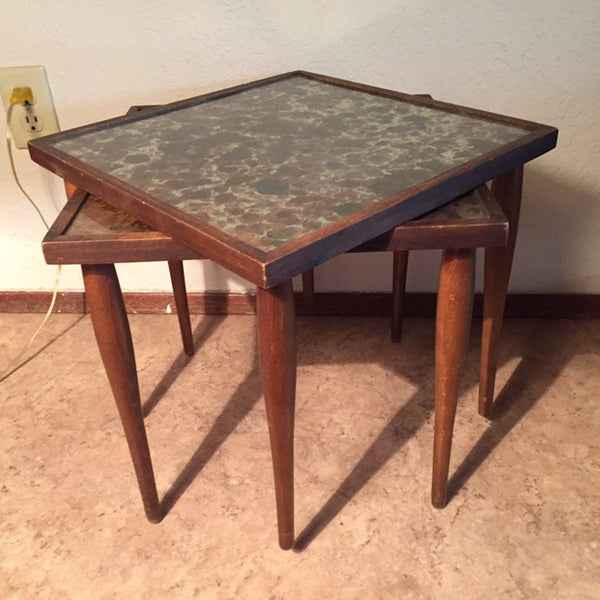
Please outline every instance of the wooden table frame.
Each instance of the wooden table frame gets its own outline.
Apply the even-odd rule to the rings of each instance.
[[[483,365],[487,368],[480,387],[480,413],[489,415],[493,398],[494,376],[502,317],[517,230],[524,163],[552,149],[556,145],[557,130],[551,127],[413,96],[299,71],[232,88],[170,105],[139,115],[124,117],[29,142],[29,151],[34,160],[73,184],[107,201],[256,284],[259,351],[274,470],[280,547],[288,550],[294,543],[293,474],[293,434],[296,366],[295,334],[292,277],[377,236],[490,180],[495,198],[505,211],[510,221],[510,241],[504,249],[487,249],[485,264]],[[186,218],[183,213],[135,187],[75,158],[55,147],[55,143],[106,128],[166,114],[170,111],[218,100],[243,91],[293,77],[304,78],[438,110],[524,129],[520,138],[409,188],[375,202],[371,206],[266,252],[261,251],[194,217]],[[473,277],[473,255],[457,249],[445,255],[440,286],[445,303],[438,305],[438,331],[436,358],[442,366],[436,373],[436,428],[440,441],[434,452],[434,506],[444,506],[449,454],[456,402],[450,400],[457,392],[459,358],[464,351],[469,327]],[[463,294],[446,293],[459,288]]]

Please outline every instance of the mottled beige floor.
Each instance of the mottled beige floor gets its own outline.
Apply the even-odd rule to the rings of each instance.
[[[597,599],[600,592],[600,321],[507,321],[498,377],[499,404],[496,419],[490,424],[475,413],[479,323],[475,323],[456,422],[451,485],[454,494],[447,508],[438,512],[429,503],[432,426],[433,321],[408,319],[402,344],[388,343],[388,323],[382,319],[299,319],[299,367],[296,434],[296,520],[302,551],[284,552],[277,548],[270,456],[255,351],[255,325],[252,317],[193,317],[199,352],[189,361],[181,355],[175,316],[138,315],[131,318],[148,429],[160,493],[173,508],[159,526],[145,522],[121,428],[95,345],[89,317],[55,315],[30,353],[30,361],[0,384],[0,598],[95,599],[277,599],[550,598]],[[30,335],[41,315],[0,315],[2,365]]]

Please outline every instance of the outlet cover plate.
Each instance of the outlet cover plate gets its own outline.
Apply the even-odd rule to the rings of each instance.
[[[33,94],[33,103],[27,109],[20,105],[14,105],[11,116],[10,123],[11,135],[16,147],[22,149],[26,148],[28,140],[55,133],[60,130],[50,89],[44,66],[36,66],[8,67],[0,67],[0,94],[7,113],[10,105],[10,98],[14,87],[30,87]],[[27,125],[35,118],[36,127],[35,129]]]

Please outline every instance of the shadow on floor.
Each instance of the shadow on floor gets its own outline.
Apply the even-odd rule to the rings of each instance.
[[[528,339],[523,346],[521,360],[504,386],[497,394],[492,413],[490,426],[479,439],[450,478],[448,484],[448,503],[453,498],[469,479],[528,412],[532,409],[554,383],[576,352],[567,342],[563,347],[554,349],[546,348],[547,353],[541,355],[540,350],[543,346],[538,340]]]
[[[53,344],[77,325],[87,316],[83,313],[81,316],[54,337],[30,356],[18,363],[20,356],[26,352],[33,340],[33,337],[24,349],[9,363],[8,368],[9,369],[6,373],[0,374],[0,384],[14,373],[26,365]],[[18,362],[12,369],[11,364]]]
[[[144,418],[148,417],[182,372],[192,359],[194,357],[187,355],[183,350],[170,366],[142,406],[142,413]],[[205,343],[221,324],[225,317],[212,317],[208,319],[202,319],[193,332],[194,349],[197,349],[201,344]]]
[[[167,514],[201,471],[210,459],[233,431],[252,409],[261,397],[261,387],[259,370],[255,352],[255,359],[253,367],[244,380],[239,385],[192,456],[177,477],[161,501],[162,514]]]
[[[430,420],[433,409],[433,396],[430,382],[431,370],[415,375],[413,371],[404,373],[397,356],[407,347],[390,345],[382,340],[381,348],[372,359],[378,362],[387,370],[397,373],[419,388],[400,408],[370,445],[356,464],[297,537],[294,550],[302,551],[330,524],[351,500],[409,439]],[[505,352],[500,358],[501,365],[518,355],[522,359],[497,397],[491,424],[459,466],[449,480],[448,496],[450,501],[521,419],[534,407],[538,400],[553,383],[575,350],[567,344],[539,358],[540,339],[519,339],[513,353]],[[214,422],[212,426],[162,499],[163,515],[169,512],[222,444],[257,403],[262,394],[260,377],[255,349],[255,361],[252,369],[238,387]],[[144,405],[144,414],[148,415],[158,403],[191,359],[182,352],[167,371]],[[474,333],[461,384],[461,393],[478,383],[479,331]],[[194,333],[196,347],[211,336],[223,319],[212,318],[199,324]],[[356,360],[351,348],[335,354],[336,348],[325,360],[348,362]],[[327,335],[320,324],[312,323],[308,336],[312,344],[319,346],[319,337]],[[317,364],[326,358],[311,360],[310,352],[300,349],[298,356],[299,365]],[[353,327],[352,320],[347,320],[347,327]],[[430,355],[433,361],[433,344]]]
[[[564,348],[550,357],[546,356],[539,358],[539,340],[527,339],[519,350],[523,357],[517,368],[497,396],[492,415],[493,422],[475,445],[449,480],[448,497],[450,501],[521,419],[532,409],[548,388],[552,386],[556,378],[571,357],[573,349]],[[294,551],[301,552],[330,524],[350,501],[428,419],[433,409],[433,398],[425,398],[422,387],[391,419],[351,471],[298,536],[294,546]],[[471,367],[461,383],[461,390],[478,383],[478,370]],[[470,362],[479,360],[479,346],[470,351]],[[410,413],[413,427],[406,429],[405,420]],[[512,356],[504,356],[505,361],[511,360]],[[385,365],[393,369],[393,365]]]
[[[387,424],[352,470],[310,522],[298,536],[294,546],[294,551],[303,551],[310,543],[343,509],[351,500],[389,460],[427,421],[431,410],[424,409],[423,405],[427,403],[427,392],[421,389],[409,399]],[[405,425],[408,420],[411,426]]]

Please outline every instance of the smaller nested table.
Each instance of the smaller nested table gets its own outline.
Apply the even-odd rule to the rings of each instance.
[[[493,180],[492,192],[509,219],[511,231],[506,251],[487,252],[484,328],[491,328],[490,340],[498,337],[519,213],[523,164],[555,147],[558,131],[553,127],[304,72],[293,72],[175,103],[143,113],[122,117],[29,142],[31,158],[72,184],[95,195],[256,284],[259,353],[272,450],[281,548],[291,548],[294,540],[293,497],[293,432],[296,365],[292,277]],[[486,375],[485,396],[493,394],[493,369]],[[494,362],[493,344],[483,350]]]

